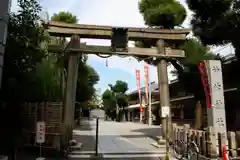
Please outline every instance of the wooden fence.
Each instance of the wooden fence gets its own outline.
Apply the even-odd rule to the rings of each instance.
[[[34,124],[33,127],[29,128],[27,132],[27,137],[25,143],[26,146],[31,146],[36,147],[40,146],[36,143],[35,134],[36,136],[36,125],[37,121],[45,121],[46,123],[46,132],[45,143],[41,145],[46,148],[59,149],[60,149],[61,130],[62,113],[63,107],[63,103],[61,102],[50,102],[52,103],[46,102],[42,102],[44,103],[30,103],[26,104],[26,106],[28,110],[28,114],[30,121]]]
[[[178,126],[177,124],[173,123],[173,128],[171,138],[174,143],[176,140],[185,142],[186,143],[188,138],[192,140],[198,145],[200,154],[202,157],[213,158],[221,157],[222,153],[224,139],[225,139],[228,145],[228,151],[229,157],[235,158],[239,156],[240,156],[240,131],[234,132],[230,132],[230,130],[227,134],[227,140],[222,134],[218,133],[215,133],[212,127],[209,127],[205,130],[196,130],[190,129],[190,125],[186,124],[182,126]]]

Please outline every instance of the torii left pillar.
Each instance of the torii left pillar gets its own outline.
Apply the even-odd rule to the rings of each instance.
[[[73,139],[72,138],[72,133],[74,125],[74,117],[75,105],[75,101],[77,85],[78,70],[79,58],[79,53],[77,52],[68,52],[68,62],[67,81],[65,91],[64,109],[63,118],[62,137],[63,135],[62,142],[62,146],[65,147],[68,145],[69,140]],[[80,48],[80,38],[78,35],[74,35],[71,37],[71,41],[70,41],[68,46],[69,48],[78,49]]]

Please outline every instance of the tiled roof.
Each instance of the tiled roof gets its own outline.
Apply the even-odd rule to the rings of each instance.
[[[151,91],[157,91],[158,89],[158,84],[156,82],[152,82],[151,85]],[[130,91],[129,95],[134,94],[135,94],[139,91],[135,90],[131,92]],[[145,91],[145,87],[143,87],[141,88],[140,89],[143,94]]]

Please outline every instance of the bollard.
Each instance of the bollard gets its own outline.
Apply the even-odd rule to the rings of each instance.
[[[99,132],[99,117],[97,117],[96,120],[96,136],[95,149],[95,156],[98,156],[98,138],[99,134],[98,136]]]
[[[169,159],[169,117],[167,114],[166,119],[166,131],[165,135],[166,139],[166,155],[165,159]]]

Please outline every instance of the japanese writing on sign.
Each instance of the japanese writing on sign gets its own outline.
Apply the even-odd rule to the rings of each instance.
[[[36,138],[36,142],[39,143],[40,143],[40,144],[45,142],[45,135],[46,127],[45,122],[37,122],[37,127]]]
[[[215,65],[213,66],[212,67],[212,71],[215,72],[220,72],[221,70],[221,68],[219,66]]]
[[[219,90],[223,89],[222,88],[222,84],[218,82],[214,84],[213,83],[213,88]]]
[[[149,96],[149,84],[148,86],[149,80],[148,67],[148,65],[146,64],[144,64],[144,68],[145,82],[145,90],[146,100],[148,104],[150,102],[148,101],[149,99],[148,100]]]
[[[216,118],[216,125],[218,125],[220,127],[225,127],[225,124],[223,118]]]

